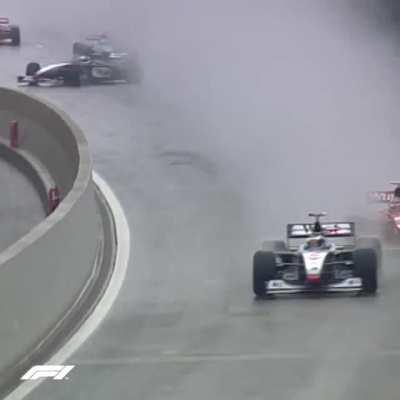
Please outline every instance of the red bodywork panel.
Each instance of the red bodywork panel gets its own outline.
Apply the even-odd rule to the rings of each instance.
[[[388,223],[391,224],[395,233],[400,233],[400,204],[390,204],[387,210],[385,212],[384,210],[384,215]]]
[[[367,194],[367,199],[369,203],[374,203],[387,204],[387,209],[382,211],[382,213],[385,223],[389,224],[394,234],[400,234],[400,198],[395,196],[395,191],[372,191]]]

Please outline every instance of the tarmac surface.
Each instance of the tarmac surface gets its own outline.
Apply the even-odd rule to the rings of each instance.
[[[325,49],[309,46],[306,60],[292,52],[292,58],[311,74],[281,77],[279,63],[272,62],[273,77],[269,79],[276,102],[272,103],[266,85],[259,89],[266,97],[250,96],[257,86],[248,75],[237,81],[237,101],[225,109],[222,103],[236,91],[218,97],[218,90],[209,92],[208,107],[195,95],[202,92],[201,82],[193,82],[192,91],[179,88],[169,94],[152,77],[152,59],[149,55],[146,78],[140,86],[113,85],[76,88],[30,88],[25,90],[53,101],[70,114],[88,135],[96,170],[107,180],[123,204],[132,232],[132,253],[126,280],[118,298],[106,319],[92,336],[67,362],[76,366],[65,382],[46,381],[28,396],[27,400],[191,399],[262,400],[398,399],[400,391],[400,287],[399,249],[392,245],[385,250],[381,291],[376,297],[334,296],[300,296],[279,298],[269,301],[255,301],[251,289],[251,258],[264,237],[283,238],[286,223],[302,219],[310,209],[324,207],[333,218],[354,217],[366,227],[375,214],[367,212],[363,197],[366,189],[385,189],[388,181],[397,177],[400,114],[399,67],[395,46],[364,21],[356,30],[354,21],[345,19],[340,31],[329,44],[338,52],[335,66],[327,61],[316,67],[312,56]],[[22,73],[27,61],[56,61],[68,54],[70,42],[58,32],[52,38],[28,24],[31,33],[20,49],[2,48],[2,70],[0,84],[15,87],[15,75]],[[275,88],[284,82],[291,87],[291,95]],[[319,34],[324,36],[332,25],[321,23]],[[298,37],[299,44],[315,36],[309,32]]]

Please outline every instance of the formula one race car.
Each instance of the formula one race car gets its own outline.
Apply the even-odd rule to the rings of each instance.
[[[83,56],[76,60],[70,62],[55,64],[41,68],[40,64],[33,62],[29,63],[26,68],[26,75],[17,77],[19,83],[31,86],[45,85],[52,86],[58,86],[62,85],[69,86],[79,86],[83,84],[118,83],[137,83],[137,78],[135,72],[135,66],[133,66],[126,60],[117,60],[109,61],[94,59]]]
[[[96,35],[88,36],[85,41],[77,42],[73,44],[73,57],[87,56],[92,58],[107,59],[117,59],[129,56],[124,52],[116,52],[113,47],[110,40],[106,34],[102,34],[100,35]]]
[[[362,292],[373,295],[378,289],[378,277],[381,266],[382,253],[380,241],[375,238],[363,238],[355,239],[355,225],[351,222],[320,223],[320,219],[326,213],[310,213],[309,216],[316,218],[314,223],[287,224],[287,242],[281,241],[274,241],[264,242],[261,250],[256,252],[253,259],[253,291],[257,297],[263,297],[270,294],[277,293],[322,292]]]
[[[9,20],[10,19],[6,18],[0,17],[0,41],[3,42],[7,42],[14,46],[19,46],[21,41],[20,30],[18,26],[16,25],[10,25]]]
[[[395,186],[394,190],[390,191],[374,191],[367,194],[369,203],[382,204],[387,204],[387,208],[382,212],[383,219],[385,226],[384,233],[387,238],[395,237],[400,235],[400,182],[391,182],[391,184]]]

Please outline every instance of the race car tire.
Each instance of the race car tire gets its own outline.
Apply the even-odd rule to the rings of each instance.
[[[69,72],[65,73],[63,77],[65,86],[77,87],[81,86],[81,82],[80,75],[79,71],[67,71]]]
[[[91,55],[93,51],[91,47],[83,43],[79,42],[74,42],[73,45],[73,55],[78,56],[89,56]]]
[[[399,244],[400,234],[400,229],[391,221],[385,221],[385,222],[382,228],[382,233],[383,239],[386,243],[391,244],[395,244],[396,246]]]
[[[393,226],[392,223],[388,222],[385,221],[385,222],[382,228],[382,234],[384,241],[389,242],[392,240],[395,235],[395,231]]]
[[[143,77],[143,73],[141,69],[140,69],[138,65],[131,65],[127,71],[126,70],[125,77],[126,81],[131,84],[138,84],[142,81]]]
[[[375,237],[361,237],[357,239],[356,244],[356,248],[359,249],[365,248],[368,249],[372,249],[376,252],[377,258],[377,264],[378,268],[381,267],[382,263],[382,247],[381,243],[379,239]]]
[[[28,76],[32,76],[36,74],[41,68],[40,64],[39,64],[35,62],[31,62],[27,64],[26,69],[25,75]]]
[[[20,30],[18,26],[13,25],[11,26],[10,27],[10,32],[11,44],[14,46],[19,46],[21,41],[21,39]]]
[[[354,251],[353,255],[353,259],[355,270],[355,274],[362,279],[362,291],[367,294],[375,294],[377,290],[378,284],[378,261],[376,251],[372,248],[359,248]]]
[[[288,250],[285,242],[283,241],[277,240],[273,240],[275,241],[264,241],[262,244],[262,250],[265,251],[270,251],[275,252],[286,251]]]
[[[136,54],[130,54],[123,57],[122,61],[121,70],[121,76],[127,83],[134,84],[138,84],[143,81],[143,77],[144,75],[143,70],[140,65],[138,57]]]
[[[264,297],[267,293],[267,289],[266,282],[267,282],[274,278],[276,269],[276,262],[274,253],[269,251],[258,251],[254,254],[253,261],[253,290],[254,294],[258,297]]]

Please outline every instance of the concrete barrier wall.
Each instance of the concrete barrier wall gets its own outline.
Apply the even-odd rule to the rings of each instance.
[[[55,187],[55,184],[50,175],[41,165],[38,165],[38,161],[29,154],[18,149],[10,148],[9,143],[0,136],[0,158],[8,163],[18,170],[20,174],[24,175],[34,187],[42,203],[44,214],[47,215],[49,207],[48,202],[48,193],[50,189]]]
[[[0,130],[2,137],[7,135],[9,122],[12,118],[18,120],[22,136],[20,148],[36,158],[39,164],[49,171],[61,192],[62,202],[56,210],[24,237],[0,254],[0,374],[23,359],[31,350],[41,342],[74,303],[92,274],[102,233],[100,218],[98,214],[94,196],[94,188],[91,177],[91,162],[86,141],[81,131],[64,113],[43,101],[13,90],[0,88]]]
[[[45,103],[34,98],[22,95],[22,93],[5,89],[0,89],[0,131],[2,136],[8,135],[8,127],[10,120],[18,120],[22,148],[38,158],[47,168],[52,173],[64,196],[72,188],[77,176],[78,170],[87,175],[91,167],[86,140],[78,127],[60,110],[56,111],[52,105]],[[71,136],[71,132],[76,132],[76,136]],[[6,103],[3,99],[3,95],[7,97]],[[82,157],[82,151],[86,156]]]

